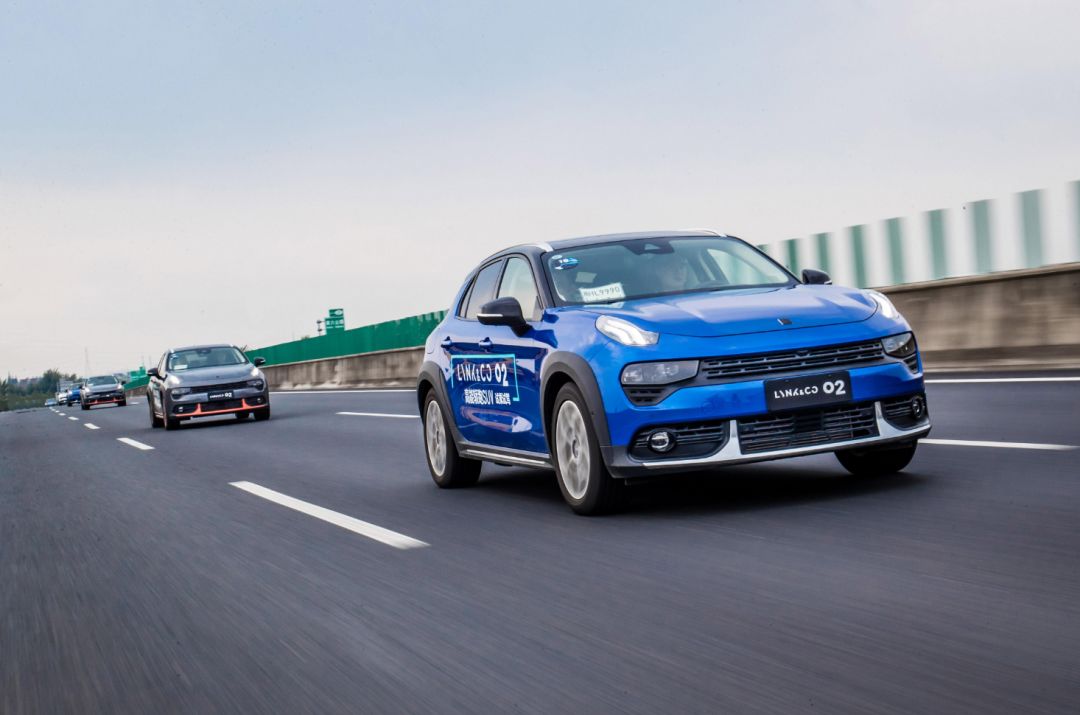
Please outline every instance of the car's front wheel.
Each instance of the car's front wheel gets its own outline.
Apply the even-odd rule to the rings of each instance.
[[[859,450],[836,451],[836,456],[842,466],[853,475],[860,476],[877,476],[893,474],[902,470],[910,463],[916,451],[916,443],[895,447],[883,447]]]
[[[80,408],[83,410],[89,410],[90,408],[89,404],[84,403],[80,403]]]
[[[153,405],[153,399],[148,392],[147,397],[147,402],[149,409],[151,428],[160,428],[164,425],[163,420],[156,415]]]
[[[260,409],[254,410],[253,413],[256,421],[262,421],[269,420],[271,415],[270,408],[269,404],[265,407]]]
[[[480,475],[481,461],[461,457],[450,433],[449,427],[435,392],[431,390],[426,397],[424,405],[423,416],[424,439],[429,471],[435,483],[442,488],[454,488],[471,486],[476,483]]]
[[[555,469],[560,489],[565,500],[576,513],[584,515],[593,515],[612,511],[619,506],[622,494],[622,483],[611,477],[601,457],[598,440],[588,415],[586,402],[577,387],[571,383],[561,388],[556,398],[552,423],[553,436],[552,443]]]

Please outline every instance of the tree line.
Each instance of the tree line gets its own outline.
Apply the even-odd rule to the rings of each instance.
[[[0,383],[0,411],[4,411],[42,406],[47,399],[55,397],[61,381],[77,382],[78,378],[75,374],[66,374],[54,369],[45,371],[41,376],[23,383],[10,376]]]

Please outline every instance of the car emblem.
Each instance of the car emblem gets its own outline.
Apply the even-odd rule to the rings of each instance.
[[[778,322],[782,325],[792,325],[792,321],[788,318],[782,317],[781,318],[777,318]]]

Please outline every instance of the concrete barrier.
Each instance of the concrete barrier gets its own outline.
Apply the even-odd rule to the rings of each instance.
[[[1047,267],[917,283],[880,289],[888,294],[916,331],[927,370],[966,370],[1080,368],[1080,262]],[[262,368],[274,390],[389,387],[413,387],[422,362],[423,348],[415,347],[268,366]]]
[[[391,387],[414,387],[422,363],[423,347],[414,347],[315,360],[266,366],[262,368],[273,390]]]
[[[915,329],[926,368],[930,370],[972,370],[1074,368],[1080,367],[1080,262],[1054,266],[910,284],[881,289],[886,293]]]

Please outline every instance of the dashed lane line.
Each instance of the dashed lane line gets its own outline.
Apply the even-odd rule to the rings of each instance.
[[[68,419],[72,421],[77,421],[80,419],[77,417],[73,416],[69,416]]]
[[[100,428],[99,427],[91,423],[84,423],[84,427],[91,430],[97,430]]]
[[[154,447],[150,446],[127,437],[116,438],[118,441],[134,448],[145,451],[154,450]]]
[[[386,413],[353,412],[344,411],[335,413],[339,415],[389,418],[412,419],[419,419],[418,415]]]
[[[427,543],[371,523],[354,518],[289,496],[247,481],[229,483],[233,486],[270,501],[327,522],[397,549],[410,549],[428,547]]]
[[[966,440],[934,439],[921,439],[918,443],[923,444],[950,446],[995,448],[1064,451],[1077,449],[1078,447],[1070,445],[1034,443]]]

